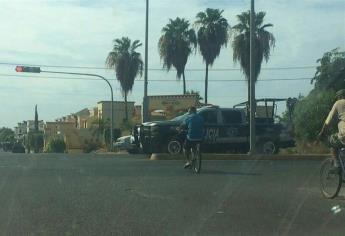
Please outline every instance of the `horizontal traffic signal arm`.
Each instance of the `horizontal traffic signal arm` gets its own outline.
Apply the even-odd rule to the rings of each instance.
[[[16,66],[15,70],[17,71],[15,72],[21,72],[36,73],[40,73],[41,71],[40,67],[36,67],[22,66]]]

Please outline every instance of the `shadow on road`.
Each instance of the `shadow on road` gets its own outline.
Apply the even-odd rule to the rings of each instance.
[[[215,170],[202,170],[202,174],[218,175],[222,175],[237,176],[260,176],[263,174],[259,173],[243,172],[231,172]]]

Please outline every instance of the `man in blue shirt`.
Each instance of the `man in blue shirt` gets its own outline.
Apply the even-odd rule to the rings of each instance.
[[[204,132],[203,125],[204,127],[204,121],[202,117],[195,111],[197,111],[195,107],[190,107],[188,111],[189,115],[182,124],[182,126],[184,126],[187,131],[186,139],[184,145],[184,150],[186,155],[187,161],[184,167],[185,168],[187,168],[191,166],[191,162],[189,157],[190,155],[191,148],[198,143],[199,143],[203,140]]]

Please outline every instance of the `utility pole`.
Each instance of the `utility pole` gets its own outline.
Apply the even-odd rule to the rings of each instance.
[[[255,19],[254,4],[254,0],[251,0],[250,22],[250,84],[250,102],[249,100],[250,113],[250,155],[255,154],[256,141],[255,126],[255,112],[256,108],[255,91],[255,81],[254,75],[255,67],[254,69],[255,64],[254,59],[255,61],[254,54],[255,49],[254,34],[254,30],[255,28],[254,23]]]
[[[147,122],[148,120],[148,110],[149,106],[148,101],[148,91],[147,93],[148,87],[148,26],[149,8],[149,0],[146,0],[146,17],[145,36],[145,55],[144,74],[144,92],[143,105],[142,120],[143,122]]]

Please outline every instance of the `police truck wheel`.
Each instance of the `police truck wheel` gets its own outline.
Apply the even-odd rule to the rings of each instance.
[[[170,141],[169,141],[167,146],[168,152],[169,154],[174,155],[178,154],[182,152],[182,145],[180,141],[176,140],[172,140]]]
[[[273,155],[273,154],[277,153],[278,150],[274,142],[269,140],[261,142],[258,145],[258,152],[261,154],[269,155]]]
[[[276,150],[276,146],[275,146],[274,142],[270,141],[268,141],[264,143],[263,146],[263,153],[266,154],[274,154]]]

